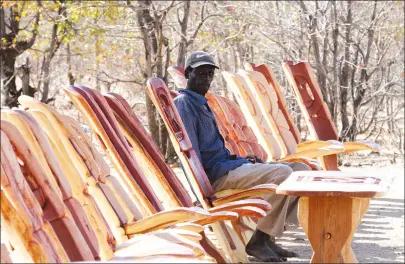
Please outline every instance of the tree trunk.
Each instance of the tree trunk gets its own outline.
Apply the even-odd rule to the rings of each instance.
[[[364,98],[365,92],[369,88],[368,81],[371,76],[367,72],[367,68],[371,52],[372,44],[374,40],[374,27],[377,23],[376,19],[377,1],[374,1],[374,6],[373,11],[371,17],[371,21],[370,25],[368,29],[368,39],[366,55],[363,59],[363,65],[360,72],[360,85],[358,89],[356,89],[355,96],[353,99],[353,113],[352,122],[348,131],[347,136],[353,142],[356,138],[358,130],[358,119],[359,109]]]
[[[156,42],[155,32],[153,28],[153,20],[150,15],[149,11],[150,1],[141,1],[137,1],[138,5],[136,10],[137,16],[137,21],[142,33],[144,46],[145,50],[145,58],[146,62],[145,69],[146,76],[145,77],[146,80],[152,77],[152,50],[156,50],[154,45],[152,42],[154,39]],[[159,130],[157,121],[156,116],[156,111],[154,106],[150,98],[146,95],[146,106],[148,118],[148,125],[150,133],[156,144],[159,146]],[[130,1],[127,1],[128,5],[130,5]]]
[[[48,99],[49,92],[50,78],[50,70],[51,62],[54,57],[54,56],[59,48],[62,41],[58,38],[58,24],[55,22],[53,25],[51,39],[51,43],[49,48],[46,54],[43,66],[43,90],[42,95],[41,102],[46,103],[52,99]],[[60,5],[59,9],[58,10],[58,15],[64,17],[66,17],[66,8],[64,5]],[[62,3],[65,1],[59,1]]]
[[[343,66],[341,70],[340,79],[340,89],[341,119],[342,127],[341,134],[341,138],[345,140],[349,129],[349,123],[347,107],[349,83],[349,79],[351,72],[349,63],[350,59],[350,42],[352,18],[351,5],[351,1],[347,1],[347,15],[345,23],[346,23],[345,30],[345,40],[344,57],[344,61],[342,62]]]
[[[70,85],[74,85],[75,81],[75,77],[74,77],[72,68],[71,57],[70,43],[68,41],[67,46],[67,57],[68,73],[67,72],[68,76],[69,83]]]
[[[190,9],[191,1],[184,1],[183,18],[180,22],[180,19],[179,21],[181,28],[181,40],[179,45],[178,54],[176,65],[182,67],[184,67],[185,63],[185,57],[187,50],[187,33],[188,21]]]
[[[18,107],[18,98],[22,92],[22,90],[17,90],[16,84],[15,63],[18,56],[28,49],[31,48],[35,41],[37,34],[37,30],[32,30],[32,37],[27,40],[15,40],[20,30],[19,25],[19,20],[15,18],[21,16],[17,9],[13,6],[9,7],[9,13],[6,14],[5,8],[2,4],[0,7],[0,38],[2,42],[1,53],[0,57],[2,70],[2,74],[1,79],[4,80],[2,84],[3,92],[4,95],[3,104],[9,107]],[[37,28],[40,20],[40,13],[37,11],[35,18],[33,28]],[[7,33],[6,26],[9,30]]]

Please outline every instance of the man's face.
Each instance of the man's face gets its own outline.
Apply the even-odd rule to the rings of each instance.
[[[187,87],[191,90],[202,95],[205,95],[208,91],[212,82],[214,75],[215,67],[214,67],[210,65],[203,65],[190,70],[188,77],[188,83]]]

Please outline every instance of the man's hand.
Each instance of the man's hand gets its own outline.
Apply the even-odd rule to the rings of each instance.
[[[247,158],[250,162],[255,163],[266,163],[258,157],[254,155],[250,154],[249,153],[246,157],[246,160]]]

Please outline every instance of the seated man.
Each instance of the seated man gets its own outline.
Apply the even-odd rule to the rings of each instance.
[[[197,51],[187,57],[185,65],[185,76],[187,80],[187,88],[178,90],[180,94],[174,101],[196,153],[206,172],[215,191],[220,191],[224,189],[246,189],[257,185],[266,183],[281,184],[293,171],[302,170],[310,170],[310,166],[300,163],[273,162],[267,163],[259,163],[246,158],[231,155],[225,147],[224,140],[219,131],[214,117],[208,105],[205,96],[210,87],[216,66],[212,58],[208,53]],[[263,261],[274,261],[278,262],[285,261],[287,257],[293,257],[297,254],[283,249],[275,243],[275,237],[282,234],[288,224],[298,225],[297,215],[298,197],[279,195],[268,195],[264,197],[272,206],[266,217],[259,220],[257,227],[251,239],[246,246],[246,253]]]

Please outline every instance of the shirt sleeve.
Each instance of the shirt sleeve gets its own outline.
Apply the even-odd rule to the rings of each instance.
[[[199,146],[199,139],[197,125],[197,120],[198,120],[196,115],[192,110],[190,106],[185,101],[180,99],[181,100],[174,100],[174,102],[181,118],[185,129],[190,140],[192,144],[192,146],[198,157],[202,165],[202,160],[200,151]]]

